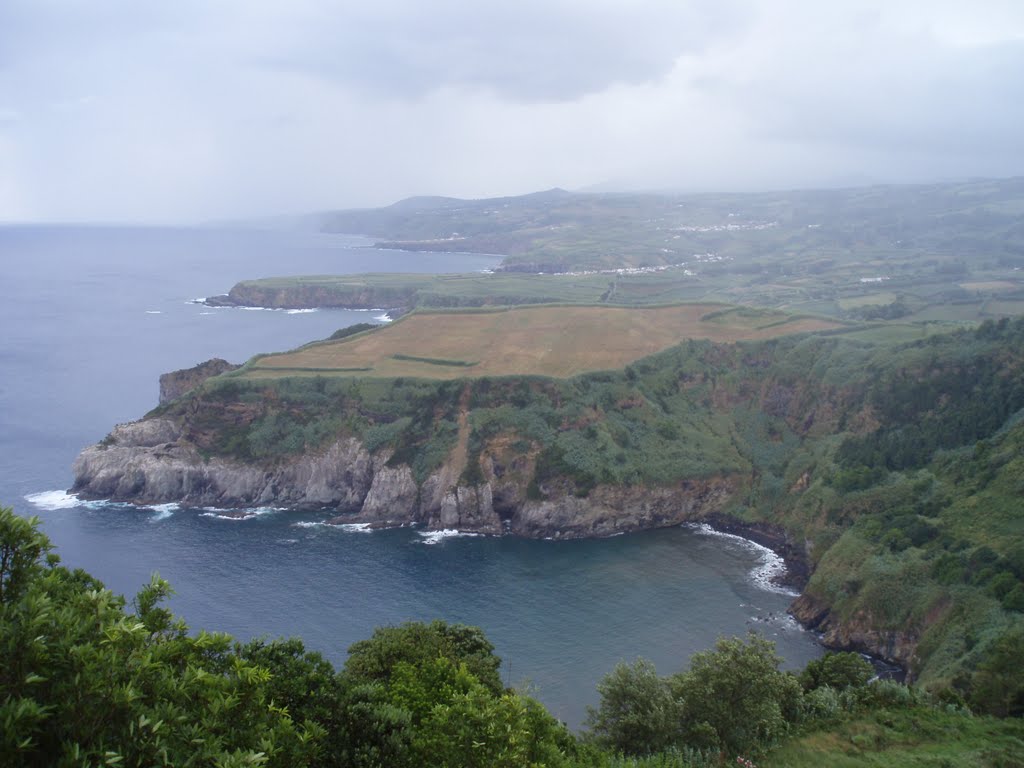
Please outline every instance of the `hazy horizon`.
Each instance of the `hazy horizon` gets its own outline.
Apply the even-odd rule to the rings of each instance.
[[[609,184],[597,184],[578,189],[555,187],[482,197],[463,197],[441,193],[431,194],[411,194],[377,205],[357,205],[342,207],[326,207],[290,213],[277,213],[271,212],[225,217],[166,219],[157,218],[117,219],[46,219],[0,220],[0,227],[34,226],[73,227],[206,228],[265,226],[276,224],[288,225],[305,218],[338,211],[381,208],[418,198],[438,198],[473,201],[524,196],[559,189],[573,194],[614,195],[619,194],[682,195],[747,194],[826,191],[891,186],[923,186],[990,181],[1006,181],[1024,177],[1020,176],[965,176],[960,178],[942,178],[912,181],[898,181],[852,180],[848,183],[841,183],[783,187],[766,186],[746,189],[722,188],[692,189],[668,188],[619,187]]]

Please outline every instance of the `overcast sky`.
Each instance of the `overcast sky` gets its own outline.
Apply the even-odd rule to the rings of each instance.
[[[380,205],[417,193],[475,197],[516,194],[552,187],[736,190],[1024,174],[1024,1],[1016,0],[481,0],[0,0],[0,220],[182,221]]]

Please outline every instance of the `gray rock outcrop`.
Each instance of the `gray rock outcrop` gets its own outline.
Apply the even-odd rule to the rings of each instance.
[[[174,371],[161,375],[159,381],[159,401],[161,405],[176,399],[198,386],[209,378],[238,369],[240,366],[228,362],[219,358],[213,358],[191,368]]]
[[[149,504],[178,502],[200,506],[235,507],[253,505],[277,505],[301,508],[331,508],[340,511],[359,510],[373,480],[372,458],[356,439],[338,440],[319,453],[303,455],[270,470],[254,465],[218,458],[204,458],[194,446],[181,439],[180,430],[174,422],[164,419],[147,419],[117,426],[105,440],[82,451],[73,466],[75,481],[72,492],[87,498],[100,498]]]
[[[339,439],[318,452],[305,453],[269,466],[217,457],[207,457],[183,437],[180,427],[171,419],[152,418],[118,426],[100,443],[83,450],[74,464],[75,483],[71,491],[81,496],[147,504],[177,502],[191,505],[230,508],[266,506],[335,511],[335,522],[361,522],[383,527],[418,523],[432,529],[453,529],[491,534],[509,532],[531,538],[571,538],[607,536],[628,531],[673,525],[721,510],[735,490],[737,484],[728,477],[693,480],[668,488],[597,486],[583,499],[564,490],[550,489],[545,499],[528,499],[525,488],[509,493],[507,475],[500,481],[493,477],[475,485],[459,485],[459,464],[446,463],[419,485],[409,465],[388,466],[389,451],[371,455],[356,438]],[[504,505],[495,510],[494,482],[504,490]]]

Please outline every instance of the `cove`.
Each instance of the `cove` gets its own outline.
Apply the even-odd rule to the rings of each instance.
[[[681,669],[693,652],[710,647],[717,637],[757,629],[776,641],[790,668],[821,653],[816,641],[784,615],[790,596],[762,588],[753,577],[763,555],[741,542],[678,527],[598,540],[548,542],[502,537],[447,537],[432,545],[415,530],[363,531],[321,526],[318,516],[268,511],[245,520],[226,519],[209,510],[72,504],[58,492],[71,484],[70,464],[79,450],[101,438],[115,424],[139,417],[156,404],[158,375],[217,356],[239,363],[258,352],[288,349],[368,318],[368,314],[338,310],[294,314],[211,308],[193,303],[194,298],[221,293],[241,277],[296,273],[376,271],[463,271],[494,266],[494,257],[466,254],[379,253],[366,250],[364,239],[278,231],[78,227],[0,227],[0,256],[5,264],[8,294],[0,312],[5,334],[0,350],[5,375],[0,388],[0,502],[25,515],[38,514],[66,565],[87,569],[114,590],[131,596],[156,570],[176,588],[170,606],[194,628],[228,631],[240,638],[296,635],[340,664],[350,643],[369,636],[375,626],[413,619],[443,618],[482,626],[504,661],[502,673],[510,685],[530,685],[555,715],[576,727],[597,698],[594,686],[619,661],[645,655],[665,674]]]

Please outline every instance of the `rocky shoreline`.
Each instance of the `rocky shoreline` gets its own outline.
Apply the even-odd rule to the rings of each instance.
[[[495,469],[508,458],[493,455],[477,485],[461,485],[462,464],[450,461],[419,483],[408,465],[389,466],[389,452],[370,453],[356,438],[341,439],[314,455],[303,455],[272,467],[204,455],[184,436],[181,425],[169,419],[153,417],[117,426],[105,440],[82,451],[74,465],[75,483],[69,491],[80,498],[151,505],[173,503],[224,510],[269,507],[331,513],[328,522],[382,528],[418,525],[430,530],[554,539],[595,538],[691,523],[706,524],[718,532],[740,536],[771,550],[784,560],[785,570],[772,580],[773,585],[801,592],[788,612],[808,630],[818,632],[825,648],[859,651],[909,670],[919,639],[903,632],[877,630],[870,616],[839,620],[824,603],[805,590],[812,570],[804,544],[778,525],[738,520],[724,512],[743,481],[727,476],[686,480],[672,487],[596,486],[583,498],[566,488],[546,487],[542,499],[529,496],[524,478],[533,474],[531,466],[501,475]],[[203,372],[188,370],[180,374],[190,379]]]

